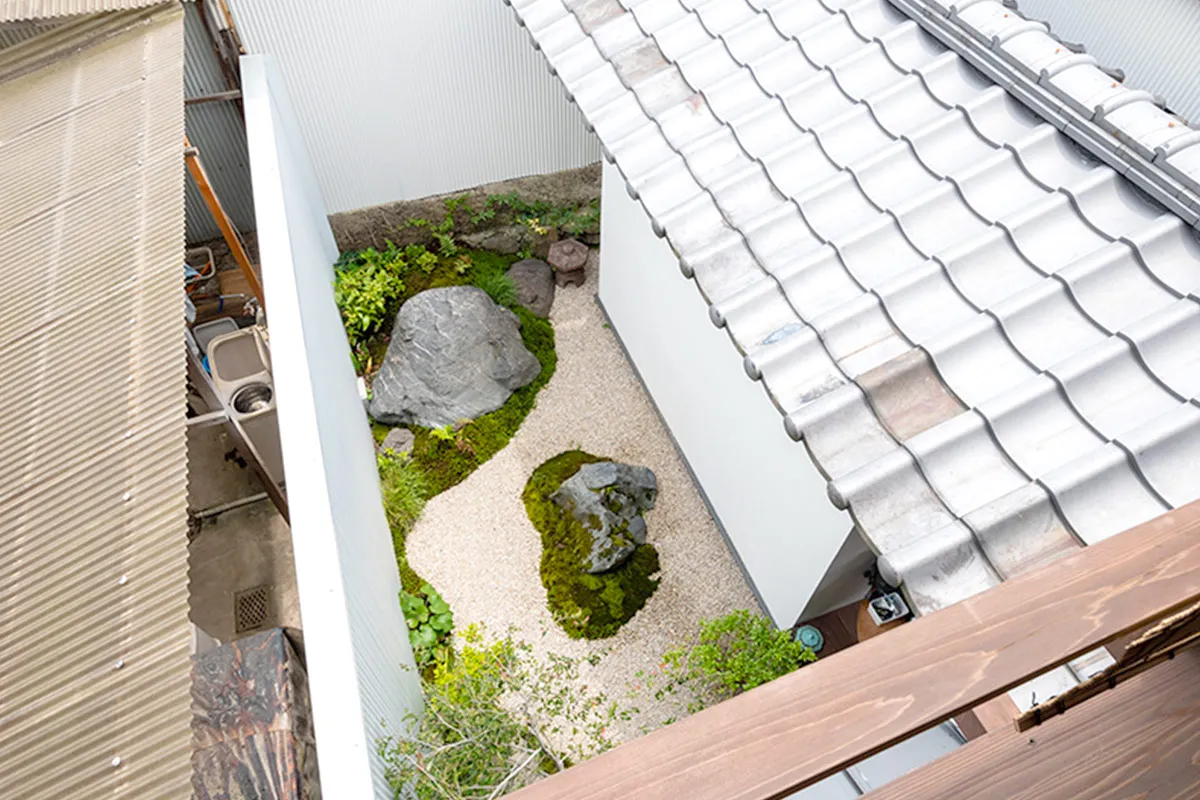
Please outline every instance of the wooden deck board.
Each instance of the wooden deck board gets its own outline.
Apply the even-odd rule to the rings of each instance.
[[[1188,651],[1135,677],[1111,691],[1099,695],[1029,731],[1018,733],[1014,728],[990,734],[867,795],[867,800],[990,800],[1127,800],[1141,798],[1181,800],[1200,797],[1200,651]]]
[[[522,800],[629,798],[775,800],[998,695],[1047,670],[1165,614],[1181,609],[1200,593],[1200,504],[1192,504],[891,632],[875,638],[588,761],[512,795]]]

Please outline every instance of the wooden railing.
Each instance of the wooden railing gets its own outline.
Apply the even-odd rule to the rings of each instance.
[[[1186,606],[1200,596],[1200,503],[1194,503],[941,611],[919,619],[569,769],[512,795],[516,800],[603,800],[658,798],[673,800],[772,800],[786,796],[913,735],[998,696],[1037,675]]]

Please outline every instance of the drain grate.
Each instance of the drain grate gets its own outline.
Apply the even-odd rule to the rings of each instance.
[[[235,594],[234,602],[235,632],[240,633],[251,631],[262,627],[269,617],[270,595],[270,588],[264,585],[241,591]]]

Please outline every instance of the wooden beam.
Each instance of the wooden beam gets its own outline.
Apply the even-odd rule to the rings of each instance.
[[[1002,694],[974,708],[974,714],[986,732],[1011,729],[1016,718],[1021,713],[1011,698],[1006,694]]]
[[[241,90],[230,90],[209,94],[190,97],[186,97],[184,101],[185,106],[213,102],[241,99],[242,95]]]
[[[1023,734],[1012,730],[992,733],[867,795],[867,800],[1013,800],[1128,800],[1132,798],[1200,798],[1200,658],[1200,652],[1191,651],[1130,679],[1127,683]]]
[[[238,264],[248,283],[252,292],[264,309],[266,308],[263,290],[258,277],[241,242],[240,237],[211,186],[196,148],[192,146],[185,135],[185,157],[188,169],[201,195],[205,201],[235,260]]]
[[[951,607],[919,619],[611,751],[513,794],[520,800],[631,798],[774,800],[813,783],[955,715],[968,710],[1153,619],[1173,613],[1200,596],[1200,503],[1195,503],[1009,581]]]
[[[1017,731],[1026,731],[1042,724],[1049,718],[1066,713],[1070,709],[1108,690],[1163,661],[1174,658],[1177,653],[1194,646],[1200,646],[1200,603],[1175,616],[1161,622],[1128,647],[1110,666],[1084,681],[1020,715],[1015,722]]]

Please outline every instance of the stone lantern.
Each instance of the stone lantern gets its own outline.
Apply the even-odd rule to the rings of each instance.
[[[555,269],[556,286],[562,287],[571,285],[582,286],[585,281],[585,267],[588,255],[588,247],[575,239],[565,239],[552,243],[549,249],[547,260]]]

